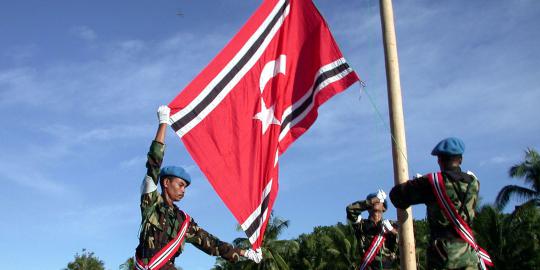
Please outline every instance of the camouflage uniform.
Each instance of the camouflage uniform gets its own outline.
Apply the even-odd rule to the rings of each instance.
[[[370,200],[365,200],[361,201],[358,201],[346,206],[347,218],[351,223],[354,229],[356,237],[358,241],[359,249],[358,260],[356,263],[359,265],[363,256],[367,251],[375,236],[377,236],[383,229],[382,220],[376,223],[370,219],[363,219],[359,222],[356,222],[359,215],[364,211],[371,209],[372,205]],[[385,241],[378,254],[366,269],[370,270],[373,269],[397,269],[398,265],[397,248],[397,237],[392,233],[385,233]]]
[[[478,258],[474,250],[469,244],[462,240],[453,227],[446,218],[438,205],[427,176],[424,176],[396,186],[390,191],[390,198],[393,204],[398,208],[404,209],[415,204],[426,204],[427,208],[427,218],[430,229],[430,243],[427,251],[428,269],[478,269]],[[473,176],[461,171],[459,166],[450,170],[442,171],[443,179],[449,197],[463,219],[470,225],[475,217],[475,211],[479,189],[479,181]]]
[[[179,229],[185,219],[185,215],[180,211],[176,205],[168,206],[157,189],[151,192],[141,195],[141,208],[142,220],[139,239],[139,244],[136,250],[136,256],[142,259],[144,263],[148,263],[148,260],[152,257],[177,235]],[[229,261],[234,262],[238,261],[240,254],[240,249],[234,248],[229,244],[221,241],[198,226],[192,218],[185,236],[185,241],[192,244],[209,255],[220,256]],[[158,185],[158,178],[162,161],[164,154],[164,145],[158,141],[153,141],[150,148],[146,165],[147,169],[146,179],[151,178],[155,185]],[[182,246],[170,261],[160,269],[169,270],[177,269],[174,266],[174,260],[182,251],[184,242]]]

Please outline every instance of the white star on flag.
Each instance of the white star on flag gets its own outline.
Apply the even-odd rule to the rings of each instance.
[[[260,120],[262,124],[262,131],[263,135],[265,134],[268,128],[271,124],[280,125],[281,125],[281,122],[275,117],[274,110],[274,105],[273,105],[268,108],[267,108],[263,98],[261,96],[261,110],[252,118],[255,119]]]

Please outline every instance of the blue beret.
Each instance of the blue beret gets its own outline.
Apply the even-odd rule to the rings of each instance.
[[[377,193],[371,193],[367,195],[366,200],[370,200],[375,197],[377,197]],[[383,203],[383,204],[386,210],[387,209],[388,209],[387,205],[387,201],[385,200]]]
[[[188,187],[191,183],[191,178],[190,176],[184,168],[177,166],[166,166],[161,169],[160,174],[160,179],[161,179],[165,176],[172,176],[177,177],[182,179],[186,182]]]
[[[451,137],[443,140],[438,143],[434,148],[431,153],[431,155],[437,156],[442,155],[461,155],[463,154],[465,149],[465,145],[463,141],[461,139],[453,137]]]
[[[367,195],[366,200],[369,200],[375,197],[376,197],[377,193],[371,193]]]

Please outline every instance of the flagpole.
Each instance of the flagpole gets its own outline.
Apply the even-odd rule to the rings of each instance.
[[[394,182],[396,185],[404,182],[409,179],[408,171],[406,143],[403,112],[399,71],[398,57],[392,4],[392,0],[380,0],[380,9],[385,57],[389,110],[392,138],[392,149],[394,173]],[[401,269],[406,270],[416,270],[415,245],[412,217],[412,211],[410,207],[405,210],[397,209],[398,219],[399,225],[400,259]]]

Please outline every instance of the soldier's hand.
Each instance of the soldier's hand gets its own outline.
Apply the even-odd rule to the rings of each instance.
[[[476,179],[478,179],[475,174],[471,171],[467,171],[466,173]]]
[[[259,263],[263,260],[262,251],[259,247],[257,250],[250,249],[245,251],[243,256],[253,261],[258,264]]]
[[[394,229],[394,228],[391,224],[389,220],[383,220],[382,225],[383,223],[384,228],[388,231],[393,231]]]
[[[159,124],[169,124],[170,110],[170,108],[169,107],[165,105],[161,105],[158,109],[157,111],[158,121],[159,119]]]
[[[381,189],[379,189],[376,196],[379,200],[380,203],[384,203],[385,200],[387,196],[385,192]]]

